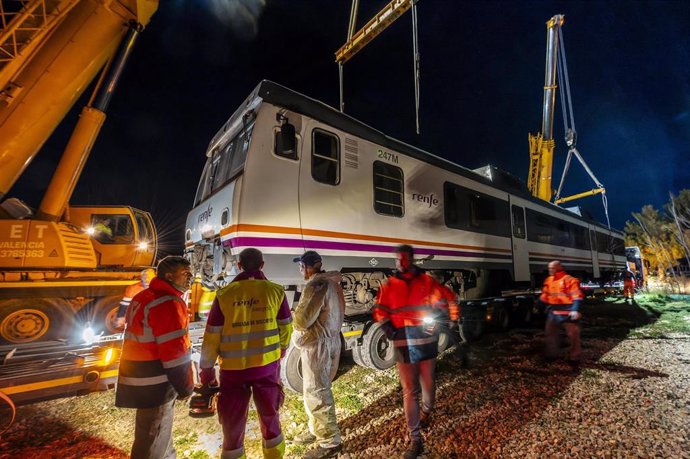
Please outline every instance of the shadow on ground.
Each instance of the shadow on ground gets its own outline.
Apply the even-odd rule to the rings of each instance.
[[[26,422],[14,424],[0,439],[0,459],[80,459],[94,458],[125,459],[129,457],[127,453],[105,442],[100,438],[75,430],[60,419],[48,417],[42,417],[39,423],[32,422],[31,407],[21,407],[22,417]],[[49,429],[50,433],[34,431],[40,425],[42,429]]]
[[[629,374],[631,378],[664,377],[669,375],[650,370],[608,363],[598,363],[599,359],[624,340],[631,329],[653,322],[659,315],[634,303],[629,305],[621,299],[605,301],[590,298],[583,306],[582,354],[584,360],[579,368],[572,368],[563,361],[551,364],[545,363],[541,356],[543,344],[543,321],[532,328],[515,329],[508,333],[489,333],[471,347],[471,364],[469,369],[462,368],[461,362],[453,352],[448,352],[438,361],[437,400],[430,428],[425,430],[426,457],[471,457],[500,456],[505,445],[523,426],[538,418],[555,398],[559,397],[582,371],[593,369]],[[405,449],[406,428],[401,410],[402,402],[401,395],[398,389],[383,396],[360,412],[340,422],[341,430],[351,434],[346,436],[345,449],[354,456],[362,454],[377,456],[393,449],[399,452]],[[375,435],[356,435],[363,427],[376,431]]]

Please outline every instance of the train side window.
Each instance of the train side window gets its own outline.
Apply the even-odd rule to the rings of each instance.
[[[523,208],[513,205],[511,208],[512,218],[513,236],[517,238],[524,239],[525,237],[525,225],[524,212]]]
[[[380,214],[398,217],[402,217],[404,213],[404,181],[403,172],[401,168],[379,161],[375,161],[373,165],[374,207],[375,212]]]
[[[311,165],[312,177],[318,182],[333,185],[337,185],[340,181],[340,146],[338,137],[334,135],[321,130],[314,129],[312,135],[312,154]]]
[[[535,211],[531,209],[527,209],[527,237],[529,241],[550,244],[554,243],[554,236],[555,228],[552,219],[548,216],[540,212]]]
[[[447,182],[444,185],[444,215],[446,226],[453,228],[502,236],[510,236],[509,220],[510,214],[508,203],[498,198]]]

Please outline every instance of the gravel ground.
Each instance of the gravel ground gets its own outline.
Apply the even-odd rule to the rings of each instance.
[[[424,431],[427,458],[504,457],[601,457],[605,458],[650,457],[690,458],[690,299],[651,299],[640,306],[626,305],[619,301],[588,301],[584,309],[583,364],[577,371],[562,363],[545,365],[540,358],[543,336],[540,328],[518,329],[506,334],[490,334],[472,346],[470,369],[464,369],[452,351],[439,358],[437,403],[430,427]],[[113,408],[113,391],[76,398],[50,401],[19,408],[19,421],[0,440],[0,458],[125,458],[132,440],[133,411]],[[385,458],[400,457],[406,445],[402,404],[395,370],[376,372],[353,366],[345,359],[334,389],[345,449],[340,457]],[[175,422],[175,444],[179,457],[217,457],[221,436],[216,419],[190,419],[185,407],[178,403]],[[282,415],[284,431],[288,439],[287,457],[300,457],[305,449],[288,441],[292,436],[304,430],[306,421],[299,396],[289,393]],[[249,458],[261,457],[259,427],[252,411],[245,444]]]

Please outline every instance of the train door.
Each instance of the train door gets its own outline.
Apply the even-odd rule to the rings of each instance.
[[[590,236],[590,243],[592,260],[593,270],[593,275],[594,279],[599,279],[600,277],[599,261],[597,251],[597,247],[596,232],[590,228],[589,232]]]
[[[304,144],[302,157],[300,163],[299,196],[299,209],[303,243],[305,250],[317,250],[326,252],[330,249],[334,249],[338,238],[334,238],[330,233],[342,231],[345,224],[342,220],[343,208],[340,195],[342,142],[337,132],[326,126],[321,127],[318,123],[310,120],[304,133]]]
[[[527,244],[525,217],[525,212],[523,207],[512,203],[511,209],[512,243],[514,278],[515,281],[529,281],[530,277],[529,256]]]

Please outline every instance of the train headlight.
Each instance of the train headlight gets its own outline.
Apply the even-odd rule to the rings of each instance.
[[[92,236],[94,235],[96,231],[94,227],[87,227],[85,231],[88,235]]]
[[[149,245],[148,242],[143,241],[138,243],[138,249],[143,251],[148,249]]]

